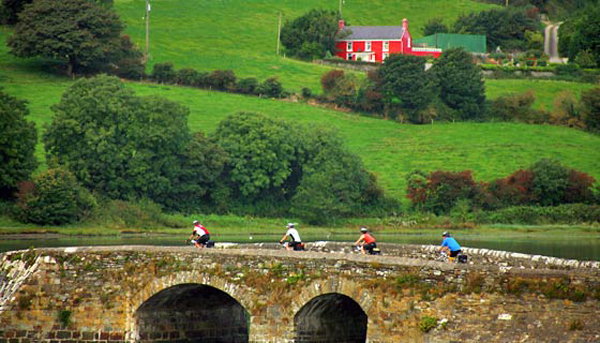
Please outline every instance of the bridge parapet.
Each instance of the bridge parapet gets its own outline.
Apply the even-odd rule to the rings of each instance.
[[[152,313],[176,313],[166,303],[186,303],[206,292],[218,300],[222,293],[236,300],[248,315],[248,340],[254,342],[286,342],[310,335],[312,322],[327,322],[327,316],[338,321],[334,313],[348,311],[348,322],[365,323],[366,340],[376,342],[420,341],[424,340],[497,341],[509,334],[516,339],[527,337],[541,342],[555,337],[560,340],[597,340],[600,281],[598,270],[591,268],[512,268],[490,263],[463,264],[448,264],[420,258],[391,255],[391,248],[386,256],[366,256],[336,252],[290,252],[244,245],[233,249],[208,249],[200,251],[189,247],[104,247],[49,249],[1,254],[0,279],[7,280],[17,264],[33,260],[21,268],[17,290],[3,305],[0,320],[0,340],[31,341],[177,341],[187,334],[200,334],[217,330],[198,326],[195,333],[187,333],[173,330],[160,333],[144,327],[146,322],[163,325]],[[445,329],[433,327],[427,334],[423,326],[425,318],[446,319]],[[413,249],[397,246],[408,255],[428,253],[429,247]],[[347,247],[324,244],[321,250],[339,251]],[[190,322],[198,322],[207,312],[194,312],[198,317]],[[180,285],[199,285],[186,291]],[[142,315],[138,311],[145,307],[151,308]],[[548,307],[561,314],[548,312]]]

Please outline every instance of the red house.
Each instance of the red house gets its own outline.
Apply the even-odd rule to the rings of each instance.
[[[408,29],[408,21],[405,17],[401,26],[345,26],[344,20],[339,20],[339,29],[338,34],[340,37],[336,44],[336,55],[345,60],[358,60],[372,62],[382,62],[391,54],[397,53],[410,55],[439,57],[443,50],[436,48],[429,48],[413,47],[412,43],[412,39]]]

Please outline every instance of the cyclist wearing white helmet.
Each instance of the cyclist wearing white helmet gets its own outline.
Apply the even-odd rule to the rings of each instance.
[[[356,240],[355,245],[360,246],[360,249],[362,254],[366,254],[367,253],[372,254],[373,249],[377,247],[375,238],[368,232],[368,228],[364,226],[363,225],[360,229],[361,235],[357,241]]]
[[[194,242],[195,247],[198,248],[204,248],[209,240],[210,240],[210,235],[208,231],[203,225],[199,223],[196,219],[193,223],[194,227],[189,239],[190,239],[193,244]]]
[[[295,228],[293,223],[288,223],[286,226],[287,230],[284,236],[281,238],[280,243],[284,245],[284,241],[290,238],[290,242],[285,242],[285,246],[286,250],[290,251],[291,250],[298,250],[302,244],[301,239],[298,232]]]

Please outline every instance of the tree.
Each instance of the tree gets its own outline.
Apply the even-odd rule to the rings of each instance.
[[[43,136],[48,159],[52,165],[58,164],[67,167],[84,186],[114,199],[136,199],[147,197],[159,203],[168,198],[174,190],[180,192],[179,188],[188,186],[180,180],[194,180],[184,175],[188,170],[180,164],[186,160],[185,155],[191,138],[187,124],[188,109],[166,99],[155,97],[139,98],[115,77],[101,76],[95,78],[79,80],[64,93],[60,102],[51,108],[55,117]]]
[[[582,18],[576,21],[573,34],[570,41],[569,52],[569,58],[573,60],[583,51],[587,52],[594,56],[596,62],[596,66],[600,66],[600,8],[597,6],[590,6],[589,10],[584,14]]]
[[[380,205],[383,199],[383,192],[377,185],[374,175],[365,170],[361,160],[355,155],[346,150],[337,134],[329,130],[318,128],[306,131],[305,139],[307,159],[302,168],[303,174],[296,193],[292,199],[292,213],[297,216],[312,223],[321,224],[333,221],[339,218],[351,216],[358,216],[369,212]]]
[[[583,120],[586,126],[586,129],[592,132],[600,133],[600,87],[596,87],[585,91],[581,93],[581,103],[583,116]]]
[[[485,87],[482,74],[480,68],[474,64],[472,56],[461,48],[452,48],[444,51],[439,59],[435,61],[430,71],[433,81],[437,88],[441,101],[450,108],[458,112],[459,117],[466,120],[475,119],[482,117],[484,112],[485,92]]]
[[[379,77],[381,81],[383,98],[388,108],[392,110],[399,109],[407,114],[412,122],[418,123],[422,122],[421,112],[430,104],[434,94],[431,82],[429,76],[425,71],[425,59],[420,57],[408,55],[392,54],[387,58],[382,66],[378,70]]]
[[[21,184],[20,190],[18,196],[18,204],[20,219],[25,222],[43,225],[60,225],[75,222],[90,214],[96,205],[96,201],[92,195],[78,183],[76,179],[69,171],[60,168],[48,170],[35,177],[33,183],[27,183]]]
[[[332,55],[335,51],[336,34],[338,30],[338,21],[339,17],[336,11],[321,10],[313,9],[304,15],[284,24],[281,31],[281,41],[288,55],[308,60],[316,58],[323,58],[328,50]]]
[[[543,159],[531,165],[530,170],[534,173],[533,186],[533,193],[537,204],[544,206],[555,206],[562,203],[565,192],[569,185],[569,170],[561,164],[558,160],[552,159]]]
[[[285,189],[281,189],[293,172],[293,167],[297,162],[299,150],[299,144],[296,132],[291,125],[283,121],[272,119],[256,113],[240,112],[228,117],[220,122],[214,135],[216,141],[228,155],[227,171],[228,177],[235,192],[243,197],[250,199],[256,198],[260,193],[266,191],[275,192],[279,191],[285,193]]]
[[[424,36],[427,36],[432,35],[438,33],[445,33],[449,32],[448,26],[443,23],[443,19],[438,17],[436,17],[431,19],[427,22],[423,28],[423,32]]]
[[[39,56],[64,61],[68,64],[68,74],[85,69],[102,69],[118,56],[121,44],[119,35],[123,27],[115,13],[108,9],[85,0],[64,0],[60,1],[46,0],[37,0],[31,4],[26,5],[15,28],[14,35],[9,38],[8,45],[12,54],[21,57],[28,57]]]
[[[17,188],[19,182],[29,179],[30,175],[37,168],[37,161],[34,155],[37,138],[37,132],[34,123],[26,120],[25,118],[29,113],[26,105],[26,101],[20,100],[5,93],[0,89],[0,133],[0,174],[0,198],[9,198]]]
[[[519,49],[523,50],[526,48],[525,31],[539,31],[539,20],[527,16],[524,8],[509,8],[499,10],[495,9],[487,11],[482,11],[478,13],[473,13],[459,17],[454,24],[452,31],[456,33],[479,34],[486,35],[486,40],[488,49],[494,49],[500,45],[503,49]]]

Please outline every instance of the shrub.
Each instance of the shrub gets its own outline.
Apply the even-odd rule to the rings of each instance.
[[[519,94],[502,95],[493,101],[491,111],[493,117],[506,121],[519,121],[528,122],[533,117],[535,112],[531,107],[535,100],[535,96],[532,90]]]
[[[273,78],[269,78],[262,83],[258,87],[257,92],[260,96],[264,96],[272,98],[279,98],[283,97],[284,90],[282,85],[274,76]]]
[[[60,225],[75,222],[89,215],[96,205],[96,201],[92,195],[78,183],[74,176],[68,170],[58,169],[51,169],[35,177],[33,183],[22,183],[18,195],[18,206],[20,210],[20,219],[25,222],[43,225]]]
[[[311,97],[312,96],[312,92],[310,88],[304,87],[303,87],[301,93],[303,97],[303,98],[307,99]]]
[[[594,133],[600,133],[600,87],[595,87],[595,88],[582,92],[581,99],[582,112],[583,120],[586,126],[586,129]]]
[[[166,84],[175,82],[176,74],[175,70],[173,68],[173,64],[169,62],[159,63],[154,65],[152,74],[151,75],[151,79],[159,83],[164,83]]]
[[[596,205],[576,204],[566,204],[553,207],[521,206],[509,207],[493,211],[483,211],[476,213],[476,221],[480,223],[492,223],[515,224],[533,225],[552,224],[570,224],[593,223],[598,223],[600,216],[600,206]]]
[[[245,78],[240,80],[237,85],[237,92],[244,94],[256,94],[256,93],[258,86],[258,82],[256,78],[250,77],[252,78]]]
[[[225,91],[230,91],[235,89],[236,76],[232,70],[215,70],[206,77],[206,81],[208,86],[212,87],[215,89]]]
[[[332,70],[322,76],[321,81],[321,83],[324,94],[329,94],[335,88],[337,83],[338,83],[338,79],[343,78],[344,76],[344,71],[342,70]]]
[[[533,203],[534,199],[533,188],[534,174],[529,170],[519,170],[505,178],[495,180],[489,183],[488,190],[492,197],[493,201],[490,205],[492,208],[523,205],[528,205]]]
[[[180,85],[193,86],[197,86],[198,84],[198,80],[199,74],[195,69],[189,68],[184,68],[177,71],[175,79],[175,83],[179,84]]]
[[[531,165],[530,170],[534,173],[533,188],[533,193],[537,203],[543,206],[554,206],[562,203],[564,195],[569,183],[569,170],[561,164],[558,160],[552,159],[543,159]]]

